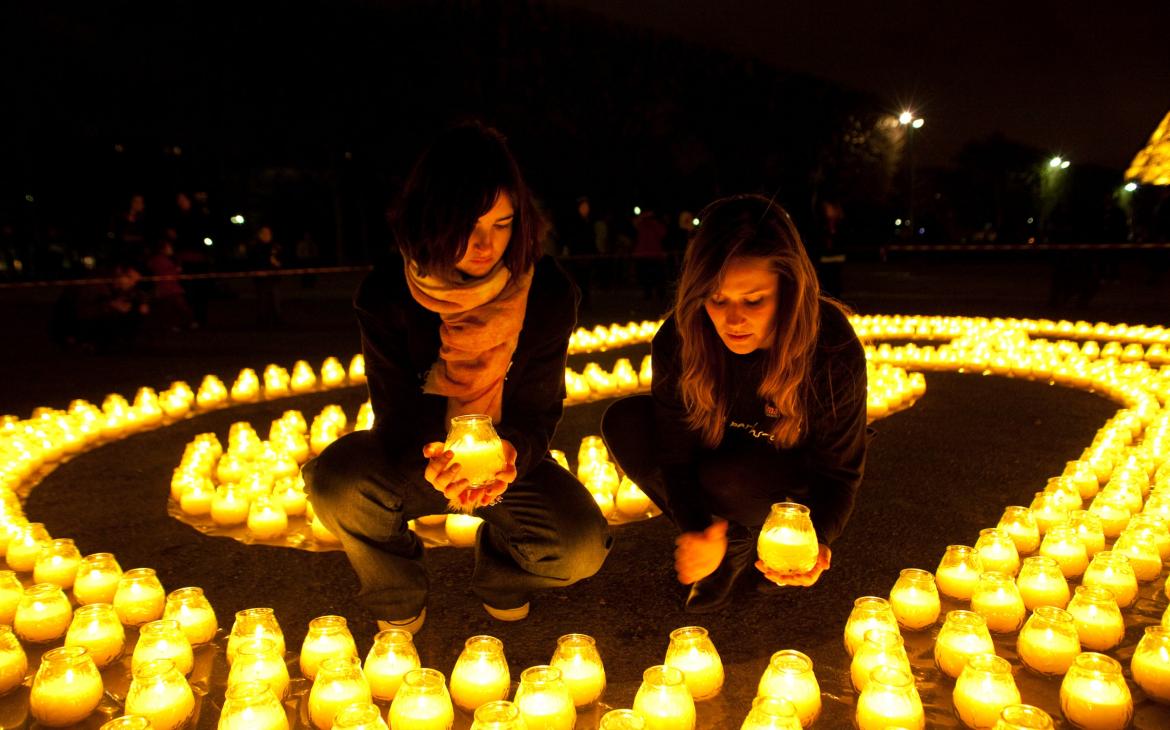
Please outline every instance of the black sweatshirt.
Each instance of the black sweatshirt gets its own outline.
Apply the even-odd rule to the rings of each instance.
[[[447,397],[421,392],[427,373],[437,359],[440,346],[440,316],[422,307],[412,298],[406,282],[401,256],[394,255],[366,277],[353,300],[360,328],[370,397],[375,416],[374,430],[390,458],[408,472],[422,473],[426,463],[421,450],[426,443],[445,440]],[[545,456],[563,410],[568,340],[576,324],[577,290],[553,258],[543,257],[536,263],[521,334],[504,382],[501,422],[494,424],[498,434],[516,447],[518,477],[522,477]]]
[[[768,437],[775,421],[765,400],[756,393],[764,373],[766,352],[759,351],[739,356],[723,348],[731,406],[722,441],[714,449],[703,446],[700,431],[689,429],[679,391],[681,345],[674,317],[667,318],[652,343],[653,390],[658,457],[663,468],[670,509],[682,532],[700,531],[710,525],[714,514],[753,528],[762,525],[771,503],[792,500],[807,505],[820,542],[829,544],[839,535],[850,516],[863,471],[866,447],[866,361],[863,349],[846,317],[835,307],[822,301],[819,336],[811,369],[811,387],[806,389],[807,421],[798,443],[792,448],[776,449]]]

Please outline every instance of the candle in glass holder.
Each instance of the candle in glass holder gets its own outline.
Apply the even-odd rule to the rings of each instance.
[[[1040,542],[1040,535],[1038,526],[1029,508],[1021,506],[1008,506],[1005,510],[997,526],[1011,537],[1020,555],[1026,555],[1034,552],[1038,549]]]
[[[389,710],[389,723],[392,727],[413,730],[451,730],[454,720],[454,709],[443,674],[434,669],[420,668],[408,671],[404,676]]]
[[[994,571],[1015,576],[1020,566],[1020,557],[1014,541],[1006,532],[997,528],[988,528],[980,531],[979,536],[974,547],[980,558],[984,571]]]
[[[1095,496],[1099,490],[1099,482],[1089,463],[1081,460],[1067,461],[1063,474],[1077,490],[1082,500],[1088,500]]]
[[[1170,630],[1160,624],[1146,627],[1143,637],[1138,643],[1131,661],[1131,670],[1134,681],[1154,700],[1165,703],[1170,702]]]
[[[239,642],[246,638],[269,638],[274,642],[278,654],[283,657],[286,649],[283,632],[276,618],[272,608],[263,607],[242,610],[236,613],[235,620],[229,636],[226,653],[229,664],[233,662]]]
[[[351,704],[359,702],[370,703],[372,699],[370,687],[361,669],[360,662],[356,656],[345,655],[330,657],[321,662],[309,694],[309,715],[314,726],[319,730],[331,730],[333,723],[333,719],[339,710]]]
[[[1072,507],[1056,493],[1040,491],[1035,493],[1034,498],[1030,505],[1030,509],[1041,535],[1045,535],[1050,527],[1067,520]]]
[[[445,534],[452,545],[458,547],[470,547],[474,545],[478,531],[483,522],[482,518],[469,514],[453,513],[446,516],[444,527]]]
[[[645,730],[647,726],[645,720],[641,714],[631,709],[615,709],[607,712],[602,716],[598,730]]]
[[[104,693],[104,688],[101,676],[85,648],[78,646],[57,648],[45,653],[33,681],[29,702],[29,711],[40,724],[50,727],[63,727],[77,724],[89,717],[100,703]]]
[[[606,677],[603,663],[593,638],[583,634],[568,634],[558,638],[557,647],[550,661],[550,665],[560,670],[563,678],[573,697],[574,705],[579,708],[591,705],[601,697],[606,685]]]
[[[240,640],[237,644],[236,654],[227,678],[227,683],[229,687],[235,684],[250,682],[263,682],[270,688],[278,699],[283,700],[290,684],[290,676],[283,658],[277,651],[277,645],[272,639],[264,637],[251,637]]]
[[[696,719],[695,704],[686,685],[682,672],[672,667],[659,665],[648,668],[643,674],[643,680],[636,694],[632,709],[641,715],[645,721],[646,730],[694,730]]]
[[[311,620],[300,652],[299,663],[302,675],[311,680],[315,678],[320,664],[329,657],[348,656],[357,657],[358,653],[355,642],[344,617],[333,615],[316,617]]]
[[[9,567],[16,572],[27,573],[33,570],[42,550],[50,543],[52,539],[42,523],[32,522],[19,527],[8,543],[6,557]]]
[[[802,727],[808,727],[813,723],[821,711],[822,704],[819,684],[813,671],[812,661],[807,655],[795,650],[781,650],[771,656],[768,667],[762,675],[758,687],[758,695],[786,699],[796,704]]]
[[[288,526],[288,517],[281,503],[277,498],[267,495],[260,495],[253,500],[250,506],[247,518],[247,526],[249,531],[256,540],[273,540],[283,535]]]
[[[166,593],[154,570],[149,568],[135,568],[124,573],[120,579],[112,603],[124,625],[137,626],[160,618],[165,608]]]
[[[1071,481],[1062,476],[1048,478],[1044,491],[1056,496],[1059,503],[1069,511],[1082,509],[1083,503],[1079,490]]]
[[[377,700],[384,701],[393,700],[405,674],[409,671],[420,667],[420,660],[410,632],[399,629],[390,629],[379,632],[374,638],[374,643],[366,658],[363,670],[370,684],[373,697]]]
[[[1021,696],[1011,672],[1011,665],[1008,661],[993,654],[985,653],[971,656],[956,682],[953,692],[953,703],[960,719],[968,728],[990,728],[995,725],[1004,707],[1021,702]]]
[[[162,619],[143,624],[139,630],[139,637],[132,655],[131,671],[148,662],[160,659],[171,660],[180,674],[187,675],[192,671],[194,664],[193,649],[179,625],[177,621]]]
[[[927,571],[918,569],[903,569],[890,592],[889,603],[900,627],[913,631],[922,630],[935,624],[941,611],[941,603],[933,575]]]
[[[133,677],[126,696],[125,707],[126,713],[140,715],[149,718],[153,730],[175,730],[185,725],[194,711],[194,695],[187,681],[170,659],[158,659],[140,665],[133,673]]]
[[[937,587],[941,593],[959,600],[969,600],[975,589],[979,576],[983,571],[982,562],[979,555],[972,547],[960,545],[949,545],[935,573]]]
[[[112,604],[122,573],[121,567],[112,553],[96,553],[85,556],[80,562],[73,586],[73,595],[80,604],[103,603]]]
[[[1054,730],[1054,725],[1050,716],[1041,709],[1031,705],[1021,704],[1014,704],[1004,708],[992,730]]]
[[[194,516],[202,516],[210,514],[212,501],[215,496],[215,489],[209,479],[200,479],[191,484],[183,493],[180,499],[180,509],[185,515]]]
[[[724,683],[724,668],[720,657],[706,630],[701,627],[693,626],[680,628],[671,632],[664,664],[681,670],[684,674],[684,679],[693,699],[697,701],[711,698],[718,694]]]
[[[981,575],[971,599],[971,610],[984,617],[989,631],[996,633],[1010,633],[1019,629],[1024,622],[1026,615],[1025,605],[1017,587],[1009,574],[987,571]]]
[[[623,476],[618,489],[615,501],[616,508],[623,515],[630,517],[644,516],[651,506],[651,500],[639,486],[627,477]]]
[[[1016,581],[1026,608],[1033,611],[1040,606],[1048,605],[1064,608],[1068,603],[1071,593],[1068,583],[1055,559],[1043,556],[1033,556],[1024,559]]]
[[[97,603],[80,606],[75,612],[65,637],[65,646],[81,646],[87,649],[93,661],[98,668],[104,668],[122,655],[125,642],[125,632],[116,612],[110,604]]]
[[[853,687],[859,692],[863,690],[869,679],[873,670],[879,666],[894,666],[910,671],[910,664],[901,635],[884,629],[871,629],[865,633],[865,640],[854,655],[851,662],[850,671]]]
[[[1105,536],[1100,518],[1088,510],[1075,510],[1070,513],[1068,524],[1075,529],[1078,537],[1084,546],[1090,559],[1105,548]]]
[[[879,667],[873,671],[869,681],[857,700],[856,719],[859,730],[884,730],[891,727],[900,727],[915,730],[923,730],[925,726],[924,710],[911,674],[903,669],[887,667]]]
[[[454,453],[452,463],[460,465],[459,475],[460,479],[467,479],[472,488],[482,487],[494,481],[497,475],[505,466],[502,444],[493,427],[491,417],[486,415],[471,414],[453,417],[444,448]]]
[[[752,703],[752,707],[739,730],[801,730],[800,724],[795,705],[789,701],[780,698],[766,697],[756,697]]]
[[[1116,538],[1127,525],[1133,515],[1125,504],[1114,494],[1103,491],[1096,496],[1090,506],[1089,511],[1099,518],[1105,538]]]
[[[234,526],[246,523],[249,510],[249,499],[241,487],[234,483],[226,483],[217,488],[211,503],[211,518],[218,526]]]
[[[14,571],[3,569],[0,573],[0,625],[6,625],[11,626],[17,609],[24,592],[24,588]]]
[[[265,682],[243,682],[229,685],[225,691],[224,703],[221,710],[217,730],[289,730],[288,718],[285,710],[271,688]]]
[[[81,556],[72,539],[55,539],[44,548],[34,564],[33,577],[34,583],[53,583],[65,589],[72,588],[81,560]]]
[[[510,689],[510,673],[501,641],[494,637],[481,635],[468,638],[451,674],[450,683],[450,694],[454,705],[472,714],[481,704],[506,699]]]
[[[1082,575],[1088,564],[1088,555],[1085,546],[1080,540],[1075,529],[1066,523],[1051,525],[1047,531],[1039,549],[1040,555],[1052,558],[1056,560],[1065,578],[1075,578]]]
[[[1126,555],[1110,551],[1102,551],[1093,558],[1082,579],[1082,584],[1108,589],[1113,595],[1119,607],[1124,608],[1133,604],[1138,594],[1138,585],[1136,575]]]
[[[26,589],[16,610],[13,622],[14,631],[22,640],[31,643],[47,643],[64,636],[72,620],[73,614],[71,605],[60,587],[52,583],[34,584]]]
[[[874,628],[887,629],[898,632],[898,624],[890,605],[885,599],[874,596],[864,596],[855,599],[853,608],[847,620],[844,632],[844,640],[846,649],[850,656],[854,654],[857,648],[864,640],[865,633],[869,630]]]
[[[7,625],[0,625],[0,695],[4,695],[22,684],[29,668],[27,656],[23,648],[13,632],[11,627]]]
[[[803,574],[813,570],[819,555],[819,543],[806,506],[792,502],[774,503],[757,540],[757,550],[759,557],[770,570],[783,574]]]
[[[1105,651],[1118,645],[1124,636],[1124,621],[1119,608],[1110,591],[1102,588],[1082,585],[1077,587],[1067,609],[1074,618],[1082,647],[1094,651]]]
[[[190,644],[195,646],[207,643],[214,639],[218,629],[218,620],[212,607],[200,587],[184,587],[171,592],[166,599],[163,618],[177,621]]]
[[[982,616],[971,611],[955,610],[948,612],[935,642],[934,657],[937,665],[948,677],[957,678],[970,657],[976,654],[987,653],[994,653],[994,644],[989,633],[986,622]]]
[[[1079,655],[1061,683],[1060,692],[1061,709],[1065,719],[1077,727],[1089,730],[1121,730],[1129,726],[1134,712],[1132,696],[1123,676],[1121,666],[1115,659],[1099,653],[1086,652]]]
[[[504,700],[487,702],[477,708],[473,716],[471,730],[526,730],[527,726],[524,722],[519,709],[514,703]]]
[[[1051,606],[1042,606],[1037,608],[1021,630],[1017,639],[1017,651],[1022,662],[1036,672],[1049,676],[1063,675],[1082,651],[1074,617],[1065,610]]]
[[[1134,516],[1126,529],[1137,531],[1147,536],[1155,545],[1162,560],[1170,559],[1170,529],[1165,519],[1152,513],[1147,514],[1143,512]]]
[[[1157,546],[1148,534],[1137,531],[1132,531],[1127,528],[1119,535],[1112,548],[1113,553],[1123,554],[1128,558],[1139,583],[1150,582],[1156,580],[1161,572],[1162,562]]]

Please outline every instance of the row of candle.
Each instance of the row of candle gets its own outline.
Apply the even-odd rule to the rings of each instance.
[[[1160,325],[1151,326],[1116,323],[1059,320],[1015,318],[999,318],[923,315],[855,315],[850,319],[854,329],[867,339],[952,339],[978,331],[992,329],[1018,329],[1030,336],[1085,340],[1089,339],[1112,340],[1129,343],[1170,345],[1170,329]]]

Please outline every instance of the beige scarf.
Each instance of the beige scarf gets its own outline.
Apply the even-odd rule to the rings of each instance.
[[[405,265],[405,276],[413,298],[423,307],[441,316],[439,357],[428,373],[422,392],[447,396],[447,417],[476,413],[489,414],[497,424],[502,416],[502,396],[504,379],[516,347],[526,311],[527,298],[533,275],[532,269],[514,278],[501,260],[489,273],[482,277],[457,282],[430,276],[420,276],[416,265],[408,260]]]

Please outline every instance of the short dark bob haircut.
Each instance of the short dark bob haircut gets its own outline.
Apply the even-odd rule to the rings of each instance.
[[[446,130],[416,161],[404,189],[395,218],[395,236],[402,255],[417,264],[422,275],[456,278],[455,266],[465,254],[469,240],[479,218],[491,209],[500,193],[510,196],[514,211],[512,234],[503,258],[504,264],[513,274],[527,271],[541,254],[535,210],[530,194],[504,136],[497,130],[479,123],[467,123]]]

